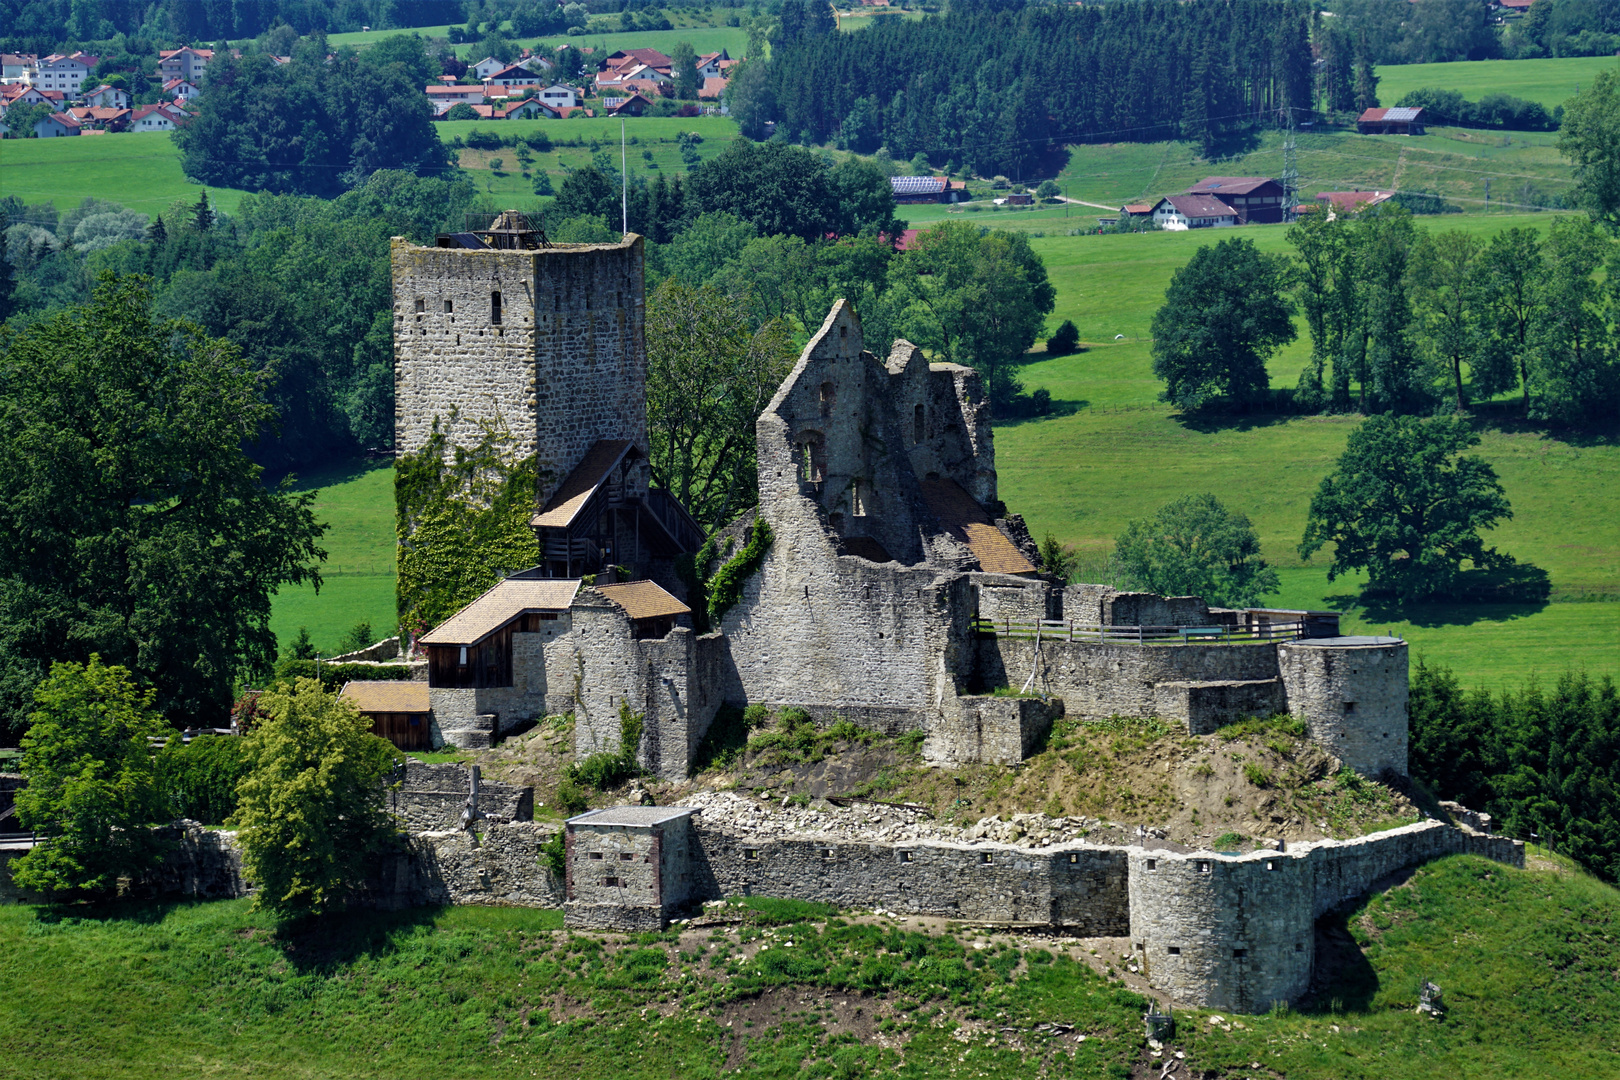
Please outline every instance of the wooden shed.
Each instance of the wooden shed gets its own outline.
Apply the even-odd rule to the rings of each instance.
[[[657,639],[665,637],[673,629],[677,615],[689,614],[692,609],[652,581],[643,580],[632,582],[596,586],[598,590],[611,602],[625,611],[633,626],[635,637],[639,639]]]
[[[515,577],[504,579],[438,627],[422,637],[419,643],[428,649],[430,688],[489,688],[513,686],[513,633],[543,633],[567,611],[581,582],[576,578]]]
[[[426,750],[431,748],[429,691],[426,682],[395,680],[359,680],[347,682],[340,693],[341,698],[352,702],[360,712],[371,720],[373,734],[388,740],[401,750]]]

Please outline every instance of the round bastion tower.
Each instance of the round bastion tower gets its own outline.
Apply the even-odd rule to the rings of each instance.
[[[1297,853],[1262,851],[1237,857],[1134,849],[1129,852],[1128,892],[1132,950],[1155,988],[1168,992],[1177,1000],[1201,1006],[1253,1013],[1267,1011],[1275,1001],[1294,1001],[1308,989],[1314,960],[1313,873],[1308,850]]]
[[[1399,638],[1365,636],[1303,639],[1278,645],[1278,662],[1290,713],[1307,718],[1308,737],[1323,746],[1350,768],[1364,776],[1376,777],[1386,771],[1406,776],[1408,753],[1408,644]]]

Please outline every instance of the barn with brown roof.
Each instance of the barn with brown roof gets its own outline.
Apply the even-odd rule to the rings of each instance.
[[[1188,195],[1213,197],[1228,206],[1239,224],[1279,223],[1285,220],[1285,193],[1280,183],[1273,179],[1264,177],[1229,177],[1215,176],[1206,178],[1189,188]]]
[[[1425,133],[1422,107],[1367,108],[1357,119],[1357,131],[1362,134],[1373,134],[1421,135]]]

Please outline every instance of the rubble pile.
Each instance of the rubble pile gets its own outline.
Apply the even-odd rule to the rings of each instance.
[[[702,809],[702,827],[755,837],[828,836],[850,841],[881,843],[912,841],[963,843],[982,841],[1033,848],[1041,848],[1077,842],[1116,843],[1122,838],[1120,827],[1098,819],[1081,816],[1052,818],[1040,813],[1017,813],[1005,821],[989,816],[965,827],[935,821],[927,811],[893,803],[859,802],[840,807],[821,798],[801,807],[787,802],[779,806],[727,792],[698,791],[680,799],[680,805]]]

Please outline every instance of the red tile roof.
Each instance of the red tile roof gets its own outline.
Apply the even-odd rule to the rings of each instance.
[[[1188,194],[1208,194],[1237,195],[1248,194],[1268,184],[1276,186],[1276,181],[1266,177],[1227,177],[1215,176],[1206,178],[1188,189]]]

